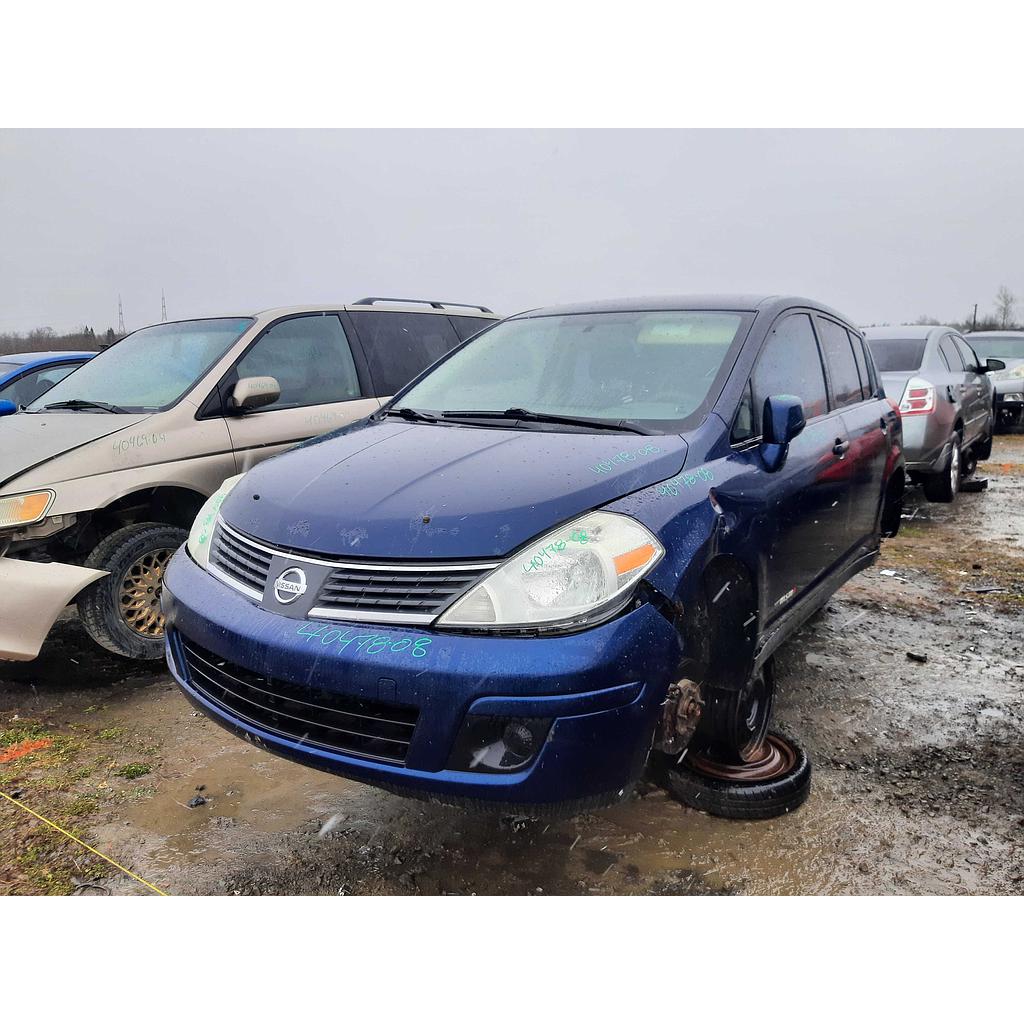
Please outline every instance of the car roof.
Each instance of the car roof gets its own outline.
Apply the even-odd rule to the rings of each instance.
[[[676,295],[631,297],[581,302],[538,308],[517,315],[521,317],[613,312],[694,311],[764,312],[770,315],[792,307],[809,307],[826,313],[848,322],[846,318],[831,308],[817,301],[794,295],[734,293],[704,293]]]
[[[486,307],[467,304],[446,303],[434,300],[368,298],[352,303],[330,303],[304,304],[280,307],[272,307],[255,311],[228,313],[213,315],[200,315],[144,325],[136,330],[168,324],[210,320],[247,318],[260,321],[264,326],[267,322],[284,317],[312,313],[347,311],[381,311],[441,315],[501,320],[503,315],[494,312]]]
[[[45,352],[29,352],[0,355],[0,362],[22,365],[35,362],[42,363],[53,361],[66,361],[76,359],[89,359],[98,353],[91,351],[47,351]]]
[[[930,337],[932,333],[959,333],[955,328],[943,325],[890,325],[865,328],[863,332],[867,340],[924,340]]]

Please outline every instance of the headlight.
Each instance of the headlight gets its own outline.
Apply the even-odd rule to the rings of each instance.
[[[47,511],[55,498],[55,492],[50,489],[35,492],[0,498],[0,529],[28,525],[43,519]]]
[[[206,570],[208,566],[211,542],[216,521],[222,503],[244,474],[238,474],[225,480],[217,491],[203,505],[191,528],[187,543],[187,550],[199,566]]]
[[[1014,380],[1024,378],[1024,363],[1014,367],[998,371],[992,375],[992,379],[998,381]]]
[[[554,530],[514,554],[455,603],[438,621],[438,626],[500,629],[583,627],[622,606],[636,584],[664,556],[664,548],[651,532],[633,518],[609,512],[593,512]]]

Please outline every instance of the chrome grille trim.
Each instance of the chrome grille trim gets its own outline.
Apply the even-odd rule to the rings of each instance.
[[[310,609],[309,618],[345,621],[372,622],[384,624],[395,624],[426,625],[432,623],[437,617],[439,613],[412,613],[362,610],[345,607],[341,608],[334,608],[323,606],[317,606]]]
[[[276,555],[301,562],[336,568],[360,570],[373,570],[385,572],[434,572],[483,571],[496,568],[505,560],[501,559],[483,562],[439,563],[379,563],[320,559],[310,555],[294,553],[286,549],[274,548],[248,537],[226,523],[219,515],[216,523],[239,540],[272,556]]]

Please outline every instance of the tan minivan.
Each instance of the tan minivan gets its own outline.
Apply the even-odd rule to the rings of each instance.
[[[34,659],[59,613],[73,600],[87,632],[104,648],[126,657],[155,659],[163,656],[163,620],[158,607],[163,570],[202,505],[223,480],[295,444],[369,415],[390,395],[455,346],[499,318],[485,307],[369,298],[346,306],[278,308],[251,315],[163,323],[140,329],[89,361],[20,413],[0,418],[0,659]]]

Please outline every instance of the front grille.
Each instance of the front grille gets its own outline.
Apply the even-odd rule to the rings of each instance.
[[[418,708],[350,697],[294,684],[263,676],[229,662],[182,638],[181,643],[191,686],[208,700],[238,718],[271,733],[308,746],[395,764],[404,764],[418,717]]]
[[[258,546],[236,531],[226,528],[221,520],[216,526],[210,553],[210,565],[246,590],[258,600],[262,597],[272,559],[271,553]]]
[[[377,566],[361,567],[347,565],[333,570],[321,589],[312,615],[384,621],[428,622],[433,620],[440,611],[475,584],[488,569],[479,565],[467,567],[440,566],[399,569],[395,566]]]
[[[495,562],[435,563],[369,562],[328,560],[272,547],[249,537],[218,519],[210,552],[210,571],[224,582],[256,601],[261,601],[275,555],[284,557],[289,565],[304,566],[307,572],[319,572],[323,582],[309,617],[367,622],[421,624],[430,623],[448,606],[500,563]]]

